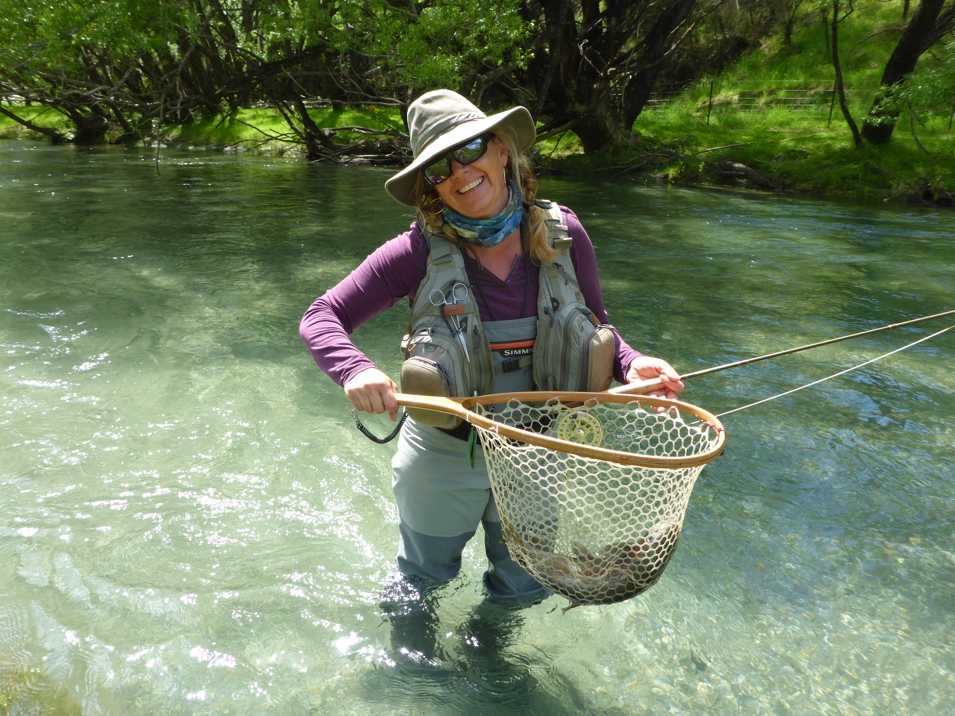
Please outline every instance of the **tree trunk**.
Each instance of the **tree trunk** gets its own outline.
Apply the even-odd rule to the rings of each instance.
[[[935,26],[946,0],[921,0],[904,31],[885,68],[880,83],[880,90],[870,110],[863,123],[862,136],[869,142],[877,145],[884,144],[890,141],[898,115],[897,112],[883,109],[882,102],[889,90],[895,85],[903,81],[915,68],[920,57],[931,45],[927,43],[936,35]]]
[[[94,105],[85,110],[80,107],[69,107],[64,110],[68,115],[76,130],[72,141],[77,144],[92,145],[99,144],[103,142],[109,129],[109,119],[99,106]]]
[[[821,16],[822,23],[827,54],[831,54],[831,50],[829,34],[829,26],[828,13],[826,9],[822,9],[820,14]]]
[[[696,0],[681,0],[670,3],[651,28],[643,41],[645,49],[642,55],[640,68],[627,83],[624,91],[623,108],[623,123],[628,132],[632,131],[633,124],[648,101],[660,74],[664,68],[666,57],[678,41],[674,36],[681,28],[696,5]]]
[[[802,3],[802,0],[792,0],[789,5],[784,30],[784,45],[788,47],[791,45],[792,37],[794,30],[795,23],[799,7]]]
[[[115,140],[118,142],[127,142],[134,141],[140,138],[139,132],[135,129],[132,126],[119,108],[112,104],[110,108],[123,130],[123,134]]]
[[[697,5],[697,0],[580,0],[579,5],[572,0],[539,0],[540,15],[528,14],[527,19],[543,28],[531,62],[518,82],[536,95],[534,118],[542,118],[549,129],[570,124],[588,154],[615,144],[627,144],[632,138],[632,124],[644,106],[688,17]]]
[[[337,155],[344,147],[335,143],[331,140],[332,132],[318,127],[310,115],[301,97],[293,96],[292,103],[296,109],[303,127],[302,135],[305,145],[307,158],[311,161],[316,161],[331,155]]]
[[[532,63],[526,75],[531,83],[534,75],[545,78],[540,86],[537,105],[553,126],[561,125],[576,119],[574,128],[586,152],[597,151],[605,146],[613,137],[605,117],[598,117],[594,111],[598,103],[595,91],[600,78],[593,62],[588,62],[582,53],[582,44],[574,12],[574,4],[568,0],[542,0],[540,4],[543,11],[548,50],[539,53],[537,62]],[[596,39],[592,36],[601,29],[597,24],[590,31],[592,41]],[[587,49],[596,55],[597,49],[591,45]]]
[[[0,105],[0,113],[29,129],[49,137],[55,145],[63,142],[64,138],[61,133],[53,129],[36,125],[30,121],[20,117]]]
[[[863,141],[858,128],[848,108],[845,95],[844,86],[838,47],[838,25],[842,21],[839,17],[840,7],[840,0],[833,0],[833,16],[831,22],[831,37],[832,59],[836,77],[836,87],[839,98],[840,108],[852,134],[856,149],[863,147]]]
[[[613,144],[623,143],[624,139],[623,132],[608,102],[597,101],[596,106],[588,110],[573,127],[574,132],[580,140],[585,152],[589,153],[599,151]]]

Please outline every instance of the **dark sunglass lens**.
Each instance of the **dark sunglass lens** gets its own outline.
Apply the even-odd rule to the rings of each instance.
[[[480,158],[486,151],[487,145],[483,137],[479,137],[466,144],[452,151],[452,156],[462,164],[469,164]]]
[[[433,186],[447,180],[451,173],[450,166],[447,158],[443,157],[422,169],[425,177]]]
[[[486,136],[481,136],[462,146],[457,147],[432,163],[423,168],[422,172],[427,181],[433,185],[437,185],[448,179],[452,175],[451,158],[463,165],[472,163],[480,158],[487,152],[488,140]]]

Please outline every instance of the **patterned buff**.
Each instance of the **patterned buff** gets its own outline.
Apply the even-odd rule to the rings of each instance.
[[[524,213],[520,196],[515,185],[508,180],[509,202],[503,211],[496,216],[488,219],[473,219],[462,215],[446,207],[442,213],[444,220],[454,228],[460,236],[468,239],[470,243],[483,248],[489,248],[500,243],[518,229],[523,219]]]

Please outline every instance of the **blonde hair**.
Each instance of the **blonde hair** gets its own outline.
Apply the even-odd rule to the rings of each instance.
[[[517,188],[527,211],[526,236],[522,234],[522,241],[533,262],[538,265],[552,261],[559,254],[548,242],[549,234],[544,210],[534,204],[539,185],[526,154],[518,150],[513,135],[499,127],[493,134],[502,140],[508,152],[508,162],[504,172],[506,176]],[[434,234],[442,237],[464,250],[472,246],[467,239],[458,235],[454,228],[445,222],[441,212],[445,207],[436,189],[419,172],[414,188],[414,199],[419,222]]]

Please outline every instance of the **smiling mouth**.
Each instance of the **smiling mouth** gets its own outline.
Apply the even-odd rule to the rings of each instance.
[[[463,194],[480,185],[484,182],[484,178],[482,177],[473,182],[458,190],[458,194]]]

